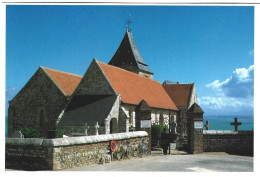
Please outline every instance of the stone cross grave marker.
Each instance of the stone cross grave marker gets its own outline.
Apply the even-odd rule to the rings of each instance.
[[[206,122],[205,128],[206,126],[206,130],[209,130],[210,125],[208,119]]]
[[[99,126],[97,121],[96,124],[94,127],[95,127],[96,135],[98,135],[98,130]]]
[[[19,131],[15,131],[12,135],[13,138],[24,138],[24,135]]]
[[[235,126],[235,131],[238,131],[238,126],[243,124],[241,123],[243,122],[238,122],[237,119],[239,118],[234,118],[234,122],[232,122],[229,124]]]
[[[84,134],[87,136],[88,135],[88,131],[89,125],[88,127],[86,122],[84,126],[85,130]]]

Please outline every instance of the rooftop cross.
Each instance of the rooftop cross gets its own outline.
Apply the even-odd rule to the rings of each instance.
[[[127,27],[127,31],[131,32],[130,24],[133,22],[130,20],[130,14],[128,14],[128,21],[126,22],[128,26]]]
[[[231,122],[230,125],[234,125],[235,127],[235,131],[238,131],[238,126],[241,125],[242,125],[242,123],[237,121],[237,118],[234,118],[234,122]]]
[[[206,122],[205,128],[206,126],[206,130],[209,130],[210,125],[208,119]]]

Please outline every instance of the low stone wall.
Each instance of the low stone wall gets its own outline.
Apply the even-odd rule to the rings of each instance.
[[[9,138],[6,139],[6,147],[5,151],[6,159],[6,168],[28,170],[57,170],[99,163],[107,155],[111,156],[113,160],[120,160],[128,158],[142,157],[151,154],[148,151],[148,134],[144,131],[140,131],[136,132],[120,133],[115,134],[91,136],[72,137],[53,139],[43,139],[25,138],[27,139]],[[110,154],[110,140],[116,140],[116,148],[114,152]]]
[[[204,130],[203,132],[204,148],[204,152],[226,152],[231,154],[244,155],[248,155],[253,156],[253,131],[241,131],[235,132],[237,131],[221,130]]]

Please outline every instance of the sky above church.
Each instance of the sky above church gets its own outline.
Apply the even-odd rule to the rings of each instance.
[[[101,62],[108,63],[117,49],[125,33],[129,14],[133,23],[130,25],[135,42],[143,58],[154,74],[154,79],[161,83],[166,80],[183,83],[195,83],[199,104],[207,115],[253,115],[254,101],[254,7],[246,6],[169,6],[60,6],[40,5],[35,6],[6,6],[6,111],[8,106],[7,100],[11,100],[22,88],[37,70],[41,66],[72,73],[83,76],[94,57]]]

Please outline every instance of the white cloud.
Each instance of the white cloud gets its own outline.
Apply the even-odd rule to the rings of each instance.
[[[213,90],[214,91],[219,93],[217,94],[222,94],[228,97],[235,97],[244,98],[255,95],[254,94],[254,64],[247,69],[245,68],[239,68],[234,71],[233,72],[230,78],[228,78],[224,81],[221,82],[218,80],[213,81],[213,82],[206,85],[207,88],[212,88]]]
[[[223,81],[216,80],[206,85],[206,87],[210,89],[214,96],[204,96],[197,99],[202,108],[204,109],[205,113],[212,114],[224,113],[229,114],[235,113],[246,114],[253,114],[254,104],[254,64],[248,68],[239,68],[232,72],[232,74],[230,77]]]
[[[232,114],[236,113],[243,114],[250,114],[253,112],[254,106],[253,101],[253,97],[249,98],[251,99],[246,98],[242,98],[224,97],[214,97],[207,96],[199,98],[198,99],[199,105],[201,106],[205,113],[210,114]]]

